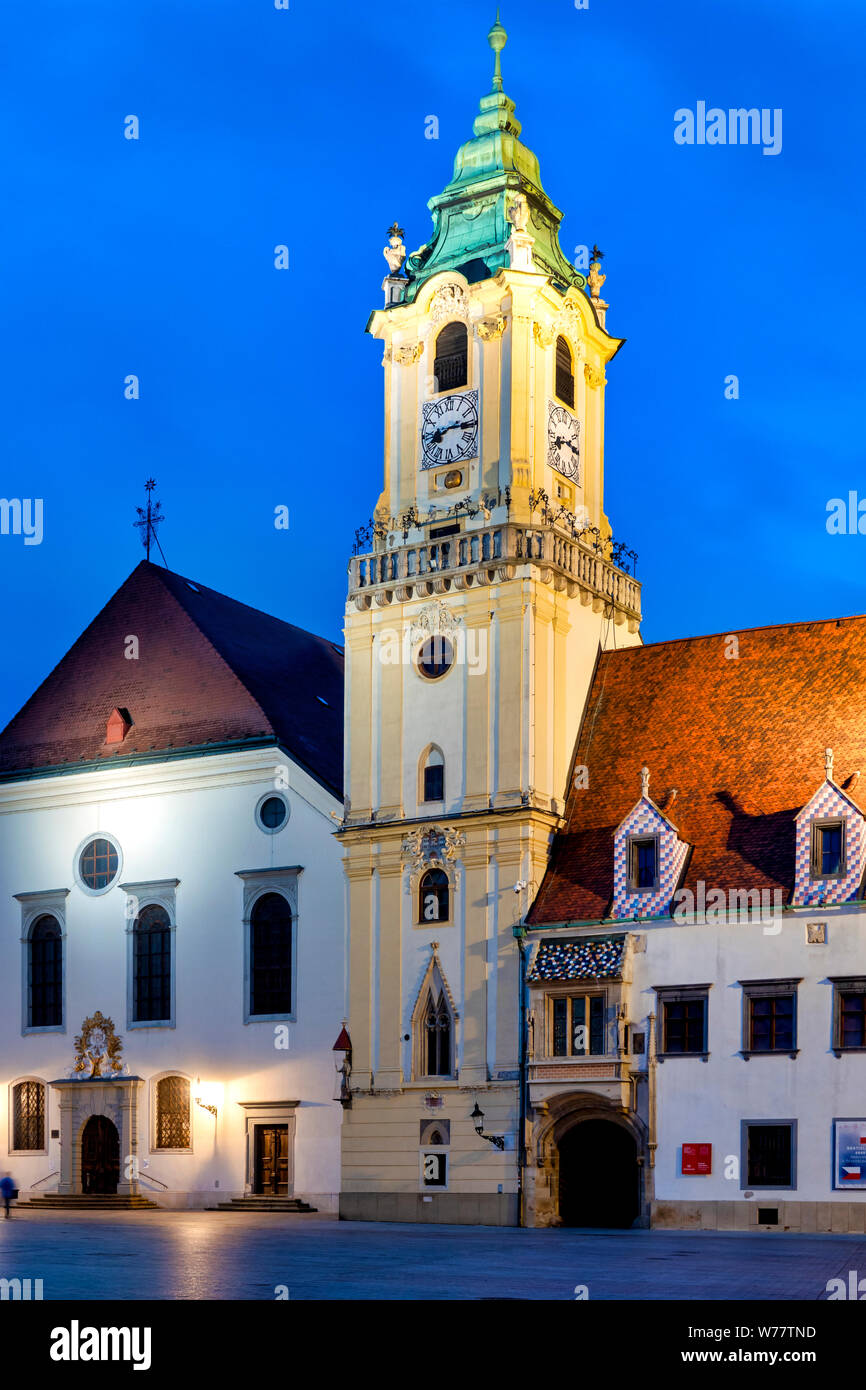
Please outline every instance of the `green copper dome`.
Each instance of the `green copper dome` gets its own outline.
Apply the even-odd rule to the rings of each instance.
[[[562,216],[542,187],[537,157],[520,140],[521,125],[515,116],[515,104],[502,90],[500,54],[507,37],[498,17],[487,38],[496,55],[492,91],[481,99],[473,137],[461,146],[455,158],[453,178],[444,190],[428,202],[434,221],[433,239],[408,257],[405,268],[408,279],[404,300],[412,301],[425,281],[446,270],[460,271],[471,283],[491,277],[510,262],[506,245],[513,229],[505,210],[517,192],[525,194],[530,210],[529,232],[534,236],[533,257],[536,267],[564,289],[571,285],[583,287],[587,281],[565,257],[559,244],[558,231]]]

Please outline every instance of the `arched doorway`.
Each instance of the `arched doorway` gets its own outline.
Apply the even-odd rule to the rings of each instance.
[[[558,1143],[559,1161],[559,1213],[562,1225],[568,1226],[628,1228],[639,1214],[640,1200],[636,1140],[624,1126],[602,1119],[590,1119],[575,1124],[567,1130]]]
[[[87,1121],[82,1132],[81,1149],[81,1191],[91,1195],[112,1195],[117,1193],[120,1166],[119,1159],[120,1144],[117,1127],[104,1115],[93,1115]]]

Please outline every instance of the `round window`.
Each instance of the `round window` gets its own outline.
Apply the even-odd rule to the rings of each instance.
[[[269,833],[275,833],[284,825],[288,818],[289,809],[284,797],[270,793],[261,800],[257,808],[257,817],[260,828]]]
[[[447,673],[454,661],[454,648],[449,638],[437,634],[427,639],[420,648],[417,659],[418,668],[422,675],[429,679],[436,679]]]
[[[94,893],[100,893],[109,888],[118,876],[120,864],[120,857],[117,845],[110,839],[103,837],[95,837],[87,841],[80,852],[78,862],[78,873],[82,886]]]

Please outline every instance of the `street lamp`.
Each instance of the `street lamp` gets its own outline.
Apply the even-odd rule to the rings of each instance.
[[[484,1114],[480,1108],[476,1099],[473,1111],[471,1112],[470,1119],[472,1119],[477,1134],[482,1138],[491,1143],[501,1151],[505,1149],[505,1141],[503,1136],[499,1135],[489,1135],[483,1132]]]

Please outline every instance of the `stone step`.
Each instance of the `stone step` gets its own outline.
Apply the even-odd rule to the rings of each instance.
[[[253,1211],[308,1212],[316,1212],[316,1208],[298,1198],[276,1197],[271,1197],[259,1195],[252,1195],[242,1198],[235,1198],[217,1205],[216,1210],[248,1212]]]
[[[16,1204],[19,1209],[33,1208],[37,1209],[98,1210],[106,1211],[119,1210],[161,1210],[157,1204],[144,1196],[127,1194],[97,1196],[86,1194],[41,1194]]]

